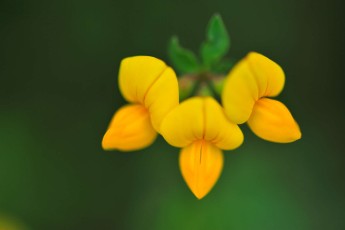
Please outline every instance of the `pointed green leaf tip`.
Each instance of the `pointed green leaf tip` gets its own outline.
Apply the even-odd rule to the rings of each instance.
[[[201,49],[201,56],[203,61],[205,65],[209,67],[213,64],[217,62],[228,52],[230,45],[230,39],[224,24],[219,14],[215,14],[211,19],[208,24],[206,36],[206,41],[202,44]]]
[[[174,68],[181,74],[187,74],[194,73],[198,72],[199,68],[199,63],[195,55],[192,51],[186,49],[180,46],[178,39],[175,35],[174,37],[171,38],[170,43],[168,49],[168,54]]]

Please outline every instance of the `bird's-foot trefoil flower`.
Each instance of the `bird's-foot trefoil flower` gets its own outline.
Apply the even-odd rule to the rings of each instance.
[[[114,115],[108,129],[103,138],[102,147],[107,150],[111,150],[115,149],[123,151],[129,151],[141,149],[146,147],[153,143],[156,138],[158,132],[160,132],[160,126],[163,119],[172,109],[178,105],[179,101],[178,84],[175,72],[162,61],[153,57],[145,56],[137,56],[133,57],[125,58],[121,63],[119,74],[119,85],[121,93],[129,103],[118,110]]]
[[[266,57],[258,53],[252,52],[236,64],[227,77],[222,94],[222,102],[226,113],[229,119],[237,124],[241,124],[247,122],[252,131],[258,136],[269,141],[281,143],[287,143],[292,142],[301,138],[301,133],[298,125],[285,105],[278,101],[266,97],[275,97],[281,92],[284,86],[285,78],[284,72],[280,66]]]
[[[174,71],[162,61],[153,57],[141,56],[126,58],[121,63],[119,74],[119,87],[123,97],[129,102],[115,113],[103,138],[102,145],[105,150],[111,150],[130,151],[142,149],[153,143],[159,133],[168,143],[175,147],[181,148],[179,158],[179,166],[183,178],[194,195],[199,199],[205,197],[211,190],[221,175],[224,162],[223,150],[233,150],[242,144],[244,137],[238,125],[247,122],[251,130],[258,136],[269,141],[281,143],[292,142],[301,138],[301,133],[298,125],[285,105],[279,101],[269,98],[277,96],[282,91],[285,81],[285,76],[281,67],[270,59],[253,51],[235,65],[234,59],[225,56],[230,47],[230,38],[220,15],[215,14],[211,19],[206,30],[206,40],[201,44],[199,57],[192,51],[181,46],[177,37],[172,38],[169,45],[168,53],[174,67],[179,73],[178,81]],[[179,105],[179,95],[182,102]]]
[[[223,166],[223,157],[222,150],[231,150],[240,146],[243,141],[243,135],[238,126],[227,119],[221,106],[212,97],[194,97],[183,102],[169,113],[162,122],[161,133],[167,142],[173,146],[182,148],[179,159],[180,170],[184,179],[191,190],[198,199],[203,198],[212,188],[217,181],[221,173]]]

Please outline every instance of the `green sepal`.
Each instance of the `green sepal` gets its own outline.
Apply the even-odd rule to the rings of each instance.
[[[225,77],[216,77],[218,78],[214,78],[212,82],[213,84],[214,89],[217,94],[217,95],[221,95],[223,90],[225,79]]]
[[[198,87],[194,84],[196,84],[193,79],[185,75],[184,76],[180,76],[178,80],[179,90],[179,97],[180,101],[182,101],[186,99],[191,96],[193,91],[195,87]]]
[[[168,54],[174,68],[180,74],[189,74],[198,72],[200,68],[200,65],[198,60],[193,52],[180,46],[178,39],[175,35],[174,37],[171,38],[168,48]]]
[[[204,83],[202,83],[199,88],[197,92],[196,91],[196,95],[205,97],[206,96],[213,96],[213,92],[212,91],[209,87],[208,84]]]
[[[219,14],[215,14],[210,20],[207,28],[206,37],[206,41],[202,45],[200,50],[202,59],[205,66],[209,68],[215,63],[219,61],[228,51],[230,47],[230,39],[224,24]]]

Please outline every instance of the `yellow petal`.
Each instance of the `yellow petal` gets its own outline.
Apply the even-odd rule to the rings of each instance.
[[[279,94],[283,88],[285,79],[284,73],[279,65],[266,57],[260,54],[252,52],[250,53],[237,64],[231,71],[227,77],[222,94],[222,102],[226,113],[229,119],[237,124],[241,124],[247,121],[251,114],[255,102],[262,97],[271,96],[275,96]]]
[[[222,151],[213,145],[205,141],[197,141],[186,147],[181,150],[179,161],[182,175],[188,186],[196,197],[201,200],[210,191],[217,181],[221,173],[223,166],[223,156]]]
[[[119,74],[119,84],[120,90],[125,99],[130,102],[143,104],[145,96],[149,89],[164,71],[167,68],[164,62],[156,58],[148,56],[136,56],[123,59],[121,63]]]
[[[256,100],[258,99],[258,89],[255,78],[252,73],[245,59],[243,59],[232,69],[230,73],[227,77],[225,81],[224,86],[222,93],[222,103],[224,107],[226,113],[229,119],[237,124],[241,124],[247,121],[250,116],[251,112]]]
[[[283,143],[287,143],[295,141],[301,138],[301,133],[298,125],[292,116],[290,112],[284,104],[278,101],[266,98],[262,98],[256,102],[254,107],[253,112],[249,120],[248,119],[248,124],[252,131],[258,136],[266,140],[274,142]]]
[[[159,131],[161,123],[166,114],[179,104],[179,92],[177,78],[175,72],[162,61],[153,57],[145,56],[137,56],[124,59],[121,64],[119,78],[119,83],[120,89],[123,95],[128,101],[142,104],[147,108],[150,114],[152,124],[156,131]]]
[[[235,124],[229,121],[226,117],[223,109],[216,100],[210,97],[203,98],[204,104],[204,137],[203,139],[212,143],[220,149],[229,150],[235,149],[241,145],[244,139],[243,134],[239,127]]]
[[[123,151],[129,151],[138,150],[147,147],[153,143],[157,135],[151,124],[149,114],[145,107],[138,105],[127,105],[122,107],[117,111],[113,117],[108,129],[103,138],[102,145],[103,149],[108,150],[112,150],[117,149]]]
[[[203,100],[198,97],[194,97],[183,102],[169,113],[164,119],[161,126],[160,132],[167,142],[172,145],[176,147],[184,147],[190,145],[193,141],[202,139],[204,130],[204,121]]]
[[[161,128],[161,133],[168,143],[176,147],[185,147],[198,140],[206,140],[223,149],[233,149],[239,146],[243,140],[243,134],[237,125],[228,121],[220,105],[211,97],[194,97],[183,102],[168,114],[163,121]]]
[[[152,86],[148,92],[144,100],[145,107],[147,108],[150,114],[153,127],[159,132],[161,123],[163,119],[169,112],[179,104],[179,94],[178,83],[176,75],[174,71],[169,67],[165,69],[165,70]]]
[[[285,81],[285,75],[282,69],[278,64],[261,54],[254,52],[250,52],[247,56],[248,63],[256,79],[258,85],[259,93],[259,97],[268,97],[266,96],[272,97],[277,96],[283,89]]]

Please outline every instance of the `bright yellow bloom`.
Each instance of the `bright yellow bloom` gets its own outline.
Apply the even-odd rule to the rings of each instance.
[[[222,102],[226,113],[229,119],[237,124],[241,124],[247,122],[252,131],[258,136],[266,140],[274,142],[283,143],[292,142],[301,138],[301,133],[298,125],[285,105],[278,101],[265,97],[273,97],[278,95],[284,87],[285,77],[284,73],[280,66],[266,57],[258,53],[252,52],[239,62],[230,72],[226,80],[222,94]]]
[[[124,151],[138,150],[146,147],[153,143],[156,138],[157,134],[160,130],[161,123],[163,119],[172,109],[178,105],[179,101],[178,85],[176,76],[173,70],[162,61],[153,57],[145,56],[137,56],[133,57],[125,58],[121,63],[119,74],[119,85],[121,93],[130,104],[124,106],[117,111],[114,115],[108,129],[103,138],[102,147],[107,150],[117,149]]]
[[[238,126],[227,119],[221,106],[211,97],[194,97],[183,102],[169,113],[163,121],[161,128],[161,133],[167,142],[173,146],[182,148],[179,159],[181,172],[185,181],[196,197],[199,199],[203,198],[212,188],[218,179],[221,173],[223,165],[223,155],[221,149],[226,150],[234,149],[240,146],[243,141],[243,135]]]

